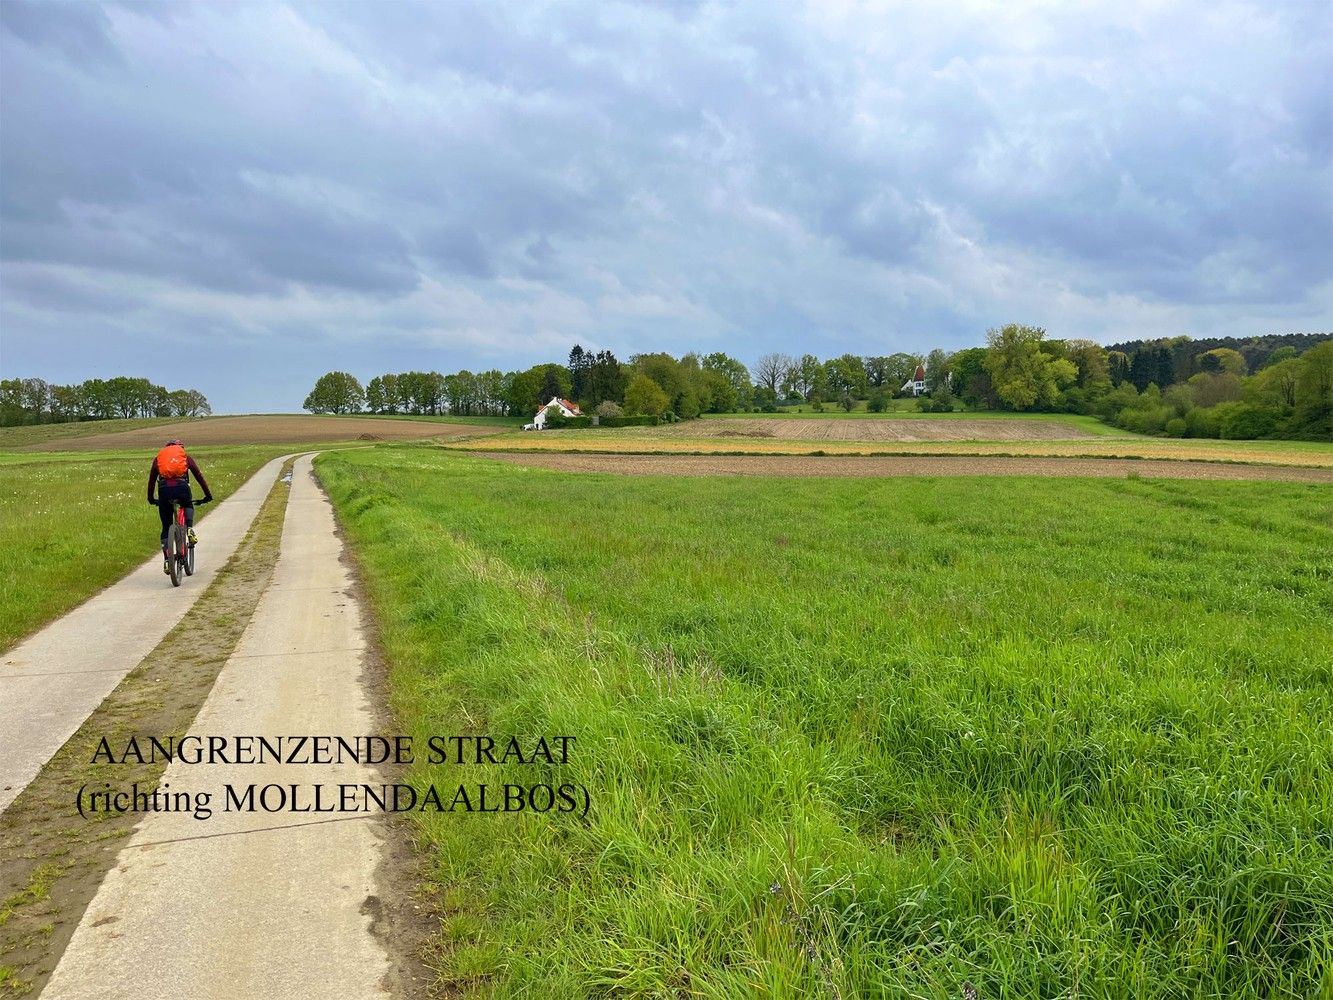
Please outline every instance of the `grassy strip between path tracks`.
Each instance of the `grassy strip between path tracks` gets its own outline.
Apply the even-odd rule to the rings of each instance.
[[[185,734],[236,645],[270,579],[278,556],[289,487],[280,477],[292,468],[287,462],[238,549],[190,611],[141,664],[131,671],[0,817],[0,981],[0,997],[25,994],[43,987],[121,846],[141,817],[134,813],[90,813],[86,820],[77,813],[74,797],[84,783],[125,788],[136,782],[151,795],[166,765],[89,764],[98,740],[104,735],[119,744],[132,735],[164,736]],[[172,592],[166,586],[162,600],[171,600]]]
[[[534,471],[419,447],[324,456],[316,463],[366,571],[400,723],[409,733],[575,734],[570,765],[470,767],[466,776],[422,767],[413,780],[586,784],[593,798],[589,820],[551,815],[423,814],[419,835],[452,912],[436,961],[446,982],[492,996],[915,997],[1015,996],[1309,998],[1333,991],[1333,677],[1333,534],[1328,487],[1292,484],[1042,479],[827,480],[638,478]]]

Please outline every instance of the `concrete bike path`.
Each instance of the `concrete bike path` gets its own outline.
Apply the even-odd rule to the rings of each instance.
[[[239,792],[249,786],[380,782],[368,766],[284,764],[184,764],[170,763],[160,782],[174,791],[211,792],[214,814],[202,822],[183,812],[147,813],[96,892],[42,996],[46,1000],[139,1000],[146,996],[198,1000],[387,996],[388,956],[371,929],[379,904],[376,876],[384,828],[380,814],[303,814],[223,811],[223,789],[228,782]],[[362,735],[377,732],[360,675],[366,640],[330,504],[312,477],[310,457],[297,460],[274,577],[190,731],[197,735]]]
[[[200,545],[197,571],[178,588],[172,588],[157,554],[125,577],[0,656],[0,812],[10,804],[130,670],[137,666],[185,615],[244,538],[288,455],[268,462],[231,496],[221,501],[199,525]],[[157,526],[156,515],[144,507],[145,548]]]

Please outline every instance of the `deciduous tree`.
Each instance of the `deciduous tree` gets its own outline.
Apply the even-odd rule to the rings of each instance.
[[[666,392],[652,379],[640,371],[633,376],[625,392],[624,410],[627,415],[645,415],[660,416],[666,411],[669,401]]]
[[[326,373],[318,379],[315,386],[303,402],[303,408],[313,413],[327,413],[340,414],[358,412],[363,408],[365,401],[365,392],[359,381],[350,373],[339,371]]]
[[[1299,429],[1304,433],[1313,434],[1325,439],[1333,437],[1333,339],[1306,350],[1300,357],[1302,368],[1295,390],[1295,418]]]
[[[933,396],[943,387],[948,386],[951,368],[948,355],[941,349],[932,349],[926,360],[926,391]]]
[[[788,379],[788,374],[795,362],[790,356],[780,353],[768,353],[759,358],[754,367],[754,379],[756,385],[771,390],[776,396],[784,381]]]
[[[1073,382],[1078,371],[1072,362],[1054,357],[1042,351],[1041,346],[1045,333],[1043,329],[1010,323],[1002,328],[989,330],[986,366],[997,395],[1004,404],[1015,410],[1026,410],[1054,405],[1063,386]]]

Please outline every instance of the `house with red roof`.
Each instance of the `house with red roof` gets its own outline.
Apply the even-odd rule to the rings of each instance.
[[[558,397],[553,398],[539,410],[529,428],[539,430],[543,429],[549,412],[553,408],[564,417],[575,417],[582,416],[581,410],[577,404],[569,400]]]
[[[912,396],[920,396],[926,392],[926,378],[925,367],[922,365],[918,365],[915,370],[913,377],[906,381],[900,389],[900,392],[905,393],[910,392]]]

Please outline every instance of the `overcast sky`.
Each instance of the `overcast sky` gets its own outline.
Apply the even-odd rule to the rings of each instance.
[[[367,378],[384,370],[513,368],[564,358],[573,343],[617,352],[725,350],[748,363],[767,351],[876,354],[978,345],[989,327],[1016,320],[1095,340],[1333,330],[1333,26],[1330,3],[1056,4],[638,3],[452,3],[100,5],[2,0],[0,38],[0,370],[61,382],[126,373],[204,391],[218,411],[295,410],[319,373],[337,367]]]

